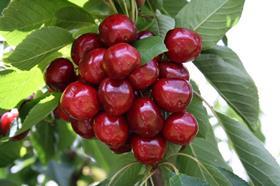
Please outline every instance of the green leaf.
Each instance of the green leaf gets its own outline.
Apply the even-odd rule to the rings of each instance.
[[[45,83],[43,77],[42,71],[37,67],[33,67],[30,71],[13,71],[13,72],[2,75],[0,75],[0,82],[1,86],[0,97],[1,101],[0,104],[0,108],[6,109],[10,109],[16,106],[19,101],[26,98],[32,94],[34,92],[43,87]]]
[[[16,159],[20,157],[20,149],[22,145],[22,141],[14,142],[16,141],[9,141],[0,144],[0,155],[1,153],[0,160],[0,167],[5,167],[11,165]]]
[[[248,186],[249,184],[239,177],[230,171],[227,170],[222,168],[219,168],[219,171],[225,176],[226,176],[233,186]]]
[[[7,7],[10,2],[10,0],[1,0],[0,3],[0,14],[2,14],[3,9]]]
[[[62,48],[73,41],[72,35],[67,31],[61,28],[57,27],[45,27],[41,29],[31,33],[23,42],[18,45],[13,53],[9,57],[5,59],[5,61],[20,69],[27,70],[31,69],[34,66],[39,63],[45,58],[49,55],[58,50]]]
[[[15,0],[10,3],[8,7],[4,10],[3,15],[0,19],[0,29],[3,31],[12,31],[16,30],[23,31],[30,31],[39,28],[42,24],[49,25],[56,25],[57,18],[60,19],[61,17],[56,17],[56,13],[60,11],[63,8],[68,7],[72,7],[75,12],[79,18],[86,18],[81,16],[81,11],[84,14],[88,13],[81,8],[67,1],[47,0],[49,1],[43,0]],[[63,17],[64,21],[66,17],[70,22],[73,17],[73,21],[78,20],[71,13],[69,16]],[[84,22],[84,19],[80,20]]]
[[[22,128],[20,128],[17,132],[16,130],[16,134],[20,134],[20,133],[29,129],[41,121],[53,111],[59,103],[60,95],[59,93],[53,93],[38,102],[29,112],[25,118],[22,124]]]
[[[238,56],[230,49],[226,47],[215,47],[214,49],[208,50],[199,57],[194,63],[198,68],[204,75],[213,86],[225,100],[244,120],[252,130],[255,130],[257,127],[259,111],[259,107],[258,94],[257,89],[254,82],[245,69],[240,60]]]
[[[197,178],[189,176],[183,174],[179,174],[179,175],[172,176],[169,180],[169,182],[170,186],[184,186],[188,185],[195,186],[206,186],[210,185],[206,182]]]
[[[213,47],[225,34],[229,29],[237,23],[241,15],[241,14],[245,0],[210,0],[212,1],[206,0],[193,0],[183,7],[176,16],[176,27],[183,27],[191,29],[197,32],[202,36],[203,40],[203,48],[205,49]]]
[[[113,14],[113,10],[111,8],[106,2],[107,1],[95,0],[91,0],[87,1],[84,5],[84,8],[93,15],[95,16],[102,17],[103,17]]]
[[[134,47],[140,52],[142,59],[142,64],[145,64],[151,60],[155,57],[164,52],[167,51],[167,50],[161,37],[159,36],[153,36],[140,40],[139,40],[134,43]]]
[[[156,34],[157,35],[159,35],[164,39],[167,32],[175,27],[175,20],[169,16],[161,14],[157,9],[155,16],[154,23],[155,24],[152,24],[151,28],[150,28],[152,32]]]
[[[18,186],[18,184],[8,179],[0,179],[0,185],[7,186]]]
[[[29,36],[30,32],[23,32],[16,30],[12,31],[0,31],[0,34],[10,46],[15,46],[22,42],[27,36],[28,34]]]
[[[38,157],[41,162],[41,163],[45,164],[46,163],[54,157],[56,148],[55,132],[54,127],[50,124],[46,122],[43,121],[36,125],[36,130],[32,132],[32,135],[30,136],[31,142]]]
[[[203,105],[201,100],[200,100],[196,94],[194,94],[191,102],[187,108],[187,111],[193,114],[195,117],[199,125],[199,127],[198,136],[203,137],[205,138],[209,129],[211,126],[208,115],[207,111]],[[195,92],[199,94],[200,94],[198,87],[194,81],[191,81],[192,87]]]
[[[163,0],[163,6],[164,8],[168,13],[170,15],[173,17],[175,17],[179,11],[179,10],[183,9],[181,8],[183,7],[189,2],[186,0],[176,0],[176,3],[174,3],[174,0]]]
[[[70,124],[65,122],[61,120],[56,120],[55,123],[55,131],[56,131],[58,136],[57,139],[57,145],[58,149],[63,152],[63,151],[68,150],[69,150],[77,136],[73,131]]]
[[[278,164],[271,154],[267,151],[262,143],[243,125],[220,113],[217,113],[219,120],[223,126],[237,153],[243,165],[252,181],[255,185],[268,185],[273,186],[279,185],[280,181],[280,168]]]

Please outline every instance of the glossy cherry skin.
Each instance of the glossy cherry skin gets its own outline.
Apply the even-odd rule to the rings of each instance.
[[[81,60],[87,52],[93,49],[102,48],[103,46],[103,45],[99,38],[99,35],[94,33],[87,33],[78,37],[73,43],[71,50],[71,56],[73,60],[77,65],[79,64]]]
[[[131,73],[129,77],[129,81],[135,90],[142,90],[152,85],[157,79],[159,75],[159,70],[157,61],[154,59],[152,60],[146,64],[136,69]]]
[[[129,127],[131,131],[137,134],[142,137],[146,137],[148,138],[156,136],[161,130],[163,127],[164,122],[160,111],[156,104],[149,98],[139,98],[134,101],[134,102],[128,113],[128,117]]]
[[[155,35],[151,32],[149,31],[142,31],[137,34],[137,39],[139,40],[144,39]]]
[[[96,136],[99,140],[111,147],[109,148],[117,149],[121,147],[121,146],[125,144],[128,137],[128,128],[126,120],[121,116],[112,116],[106,113],[100,113],[95,119],[93,125]]]
[[[158,136],[153,138],[144,138],[137,136],[135,136],[132,140],[132,148],[135,158],[140,162],[144,164],[154,165],[160,162],[163,158],[165,153],[166,147],[166,142],[163,138]]]
[[[99,110],[99,102],[97,92],[94,88],[78,81],[77,81],[68,85],[66,89],[64,91],[62,95],[61,100],[60,102],[63,110],[72,118],[78,120],[84,120],[91,119]]]
[[[196,135],[198,131],[198,124],[194,116],[191,114],[187,112],[177,112],[179,113],[174,113],[168,117],[166,121],[165,122],[165,126],[163,130],[163,134],[165,139],[173,143],[183,145],[189,144],[191,141]]]
[[[101,39],[101,41],[107,45],[107,46],[111,46],[117,43],[129,43],[133,42],[136,38],[137,34],[136,33],[136,27],[134,23],[125,15],[119,14],[116,14],[109,16],[103,20],[99,27],[99,31]]]
[[[157,81],[155,85],[153,87],[152,94],[154,98],[158,104],[160,106],[167,111],[172,112],[177,112],[185,110],[185,109],[190,102],[192,97],[192,88],[189,82],[184,80],[178,79],[171,79],[165,78]]]
[[[140,66],[141,66],[141,58],[140,54],[135,48],[130,45],[126,43],[119,43],[114,45],[107,49],[107,50],[104,57],[105,59],[103,64],[103,68],[107,74],[111,79],[123,79],[127,77],[133,70]]]
[[[95,135],[92,124],[92,120],[91,119],[87,120],[73,120],[72,118],[71,123],[72,129],[80,136],[86,139],[91,139],[95,137]]]
[[[106,49],[100,48],[98,49],[94,49],[88,52],[81,61],[79,65],[79,71],[82,78],[86,81],[93,84],[98,84],[106,77],[106,73],[104,71],[102,67],[102,63],[104,62],[104,56]]]
[[[46,83],[52,90],[57,91],[63,91],[66,87],[69,84],[77,79],[77,77],[75,73],[73,64],[67,59],[63,58],[58,58],[51,62],[51,63],[46,70],[45,75],[45,79]]]
[[[168,51],[167,53],[169,58],[173,61],[179,63],[181,63],[194,60],[200,53],[202,48],[202,40],[199,34],[190,30],[183,28],[176,28],[171,30],[166,34],[165,41],[164,41]]]
[[[160,70],[159,77],[162,78],[176,78],[189,81],[189,71],[181,64],[169,62],[161,62],[159,65],[159,72]]]
[[[64,112],[61,105],[60,105],[54,110],[54,114],[56,118],[66,121],[70,121],[70,119],[69,115],[65,113],[65,110]]]
[[[17,109],[12,109],[11,111],[7,112],[6,112],[1,116],[0,123],[0,134],[3,135],[7,135],[11,127],[11,125],[16,118],[17,118],[19,114]]]
[[[100,102],[102,103],[104,108],[107,113],[113,115],[117,116],[123,114],[129,110],[133,102],[134,98],[134,92],[131,85],[130,85],[128,81],[125,80],[121,81],[115,81],[108,78],[104,80],[103,80],[99,87],[98,94]]]

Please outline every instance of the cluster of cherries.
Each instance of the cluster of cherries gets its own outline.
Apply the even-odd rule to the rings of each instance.
[[[79,75],[76,75],[74,66],[68,59],[62,58],[55,59],[48,67],[45,74],[45,80],[50,89],[54,91],[63,91],[60,104],[54,113],[60,118],[70,121],[74,131],[82,137],[89,139],[95,137],[107,145],[116,153],[122,153],[132,150],[137,160],[145,164],[155,164],[163,159],[166,148],[166,141],[177,144],[186,145],[194,138],[198,130],[198,124],[193,115],[185,111],[192,98],[192,90],[189,80],[189,72],[183,67],[182,63],[195,59],[201,53],[201,37],[196,33],[183,28],[176,28],[169,31],[165,38],[165,44],[168,50],[166,54],[159,55],[146,64],[141,65],[141,55],[132,45],[134,41],[153,36],[151,32],[147,31],[137,32],[135,24],[125,15],[116,14],[105,18],[99,27],[99,34],[89,33],[82,35],[73,42],[71,53],[72,60],[78,67]]]

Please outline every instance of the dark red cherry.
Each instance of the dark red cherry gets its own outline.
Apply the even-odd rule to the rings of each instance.
[[[77,77],[76,76],[73,65],[68,59],[62,58],[58,58],[51,62],[51,63],[46,70],[45,75],[45,79],[46,83],[52,90],[57,91],[63,91],[69,83],[70,83],[76,80]]]
[[[16,118],[17,118],[19,114],[17,109],[12,109],[11,111],[7,112],[6,112],[1,116],[0,123],[0,134],[3,135],[7,135],[11,127],[11,125]]]
[[[115,81],[108,78],[104,80],[103,80],[99,87],[98,94],[100,102],[102,103],[105,110],[108,114],[115,115],[115,116],[120,115],[128,111],[131,106],[133,102],[134,96],[134,92],[130,84],[126,80],[120,81]]]
[[[61,105],[60,105],[54,110],[54,114],[56,118],[66,121],[70,121],[70,119],[69,115],[64,112]]]
[[[117,148],[114,148],[110,147],[110,148],[114,153],[118,154],[127,153],[125,152],[130,152],[131,150],[131,140],[132,134],[131,136],[129,133],[128,138],[125,143],[125,144]]]
[[[119,43],[123,43],[121,42],[128,43],[133,42],[136,38],[137,34],[136,33],[136,27],[134,23],[125,15],[119,14],[116,14],[109,16],[103,20],[99,27],[99,31],[102,42],[103,42],[108,46],[115,45],[113,44]]]
[[[124,43],[119,43],[114,45],[107,49],[107,50],[104,57],[105,59],[103,64],[103,68],[107,74],[111,79],[123,79],[127,77],[133,70],[141,65],[141,57],[139,53],[135,48],[128,44]]]
[[[100,113],[95,119],[93,125],[95,133],[97,138],[109,146],[114,149],[118,149],[119,148],[126,143],[127,137],[128,139],[128,127],[125,119],[121,116],[113,116],[109,115],[106,113]]]
[[[144,39],[155,35],[151,32],[149,31],[142,31],[137,34],[137,39],[139,40]]]
[[[79,71],[82,78],[88,82],[94,84],[99,84],[106,76],[106,75],[102,67],[102,63],[104,62],[104,56],[106,49],[100,48],[98,49],[94,49],[88,52],[81,61],[79,65]]]
[[[152,60],[146,64],[138,68],[131,73],[129,77],[129,81],[135,90],[141,90],[146,88],[153,84],[157,79],[159,74],[159,70],[157,62],[154,58],[153,60]]]
[[[157,135],[161,130],[163,128],[163,124],[164,122],[160,111],[156,104],[149,98],[139,98],[134,101],[134,102],[128,113],[128,117],[129,127],[131,131],[137,134],[142,137],[153,137]]]
[[[132,148],[135,158],[140,162],[144,164],[148,164],[153,165],[159,163],[163,158],[165,153],[166,147],[166,141],[162,138],[158,136],[153,138],[142,138],[138,136],[135,136],[132,140]]]
[[[159,65],[159,70],[160,72],[159,77],[162,78],[176,78],[184,80],[189,80],[189,71],[181,64],[169,62],[161,62]]]
[[[19,141],[23,139],[29,134],[29,130],[25,131],[11,138],[12,141]]]
[[[98,48],[102,48],[103,45],[99,38],[99,35],[94,33],[87,33],[78,37],[73,43],[71,50],[71,56],[74,62],[78,65],[80,62],[80,61],[88,51]]]
[[[90,119],[98,112],[99,108],[99,103],[98,99],[97,92],[94,88],[78,81],[77,81],[68,85],[66,89],[64,91],[62,95],[61,100],[62,109],[69,115],[73,118],[79,120],[85,120]]]
[[[164,42],[168,50],[168,57],[173,61],[179,63],[181,63],[193,60],[200,54],[202,47],[202,40],[199,34],[190,30],[183,28],[175,28],[167,32]]]
[[[71,120],[71,125],[74,131],[80,136],[86,139],[90,139],[95,137],[94,128],[93,130],[92,121],[91,119],[88,120]]]
[[[196,135],[198,131],[198,125],[196,120],[194,116],[191,114],[187,112],[181,112],[177,113],[174,113],[168,117],[166,121],[165,122],[165,126],[163,130],[163,134],[165,139],[171,142],[176,144],[185,145],[189,143]]]
[[[192,90],[191,86],[188,81],[183,80],[179,79],[169,79],[165,78],[157,81],[155,85],[153,87],[152,94],[154,98],[158,104],[160,106],[167,111],[172,112],[177,112],[185,110],[186,106],[190,103],[192,96]]]

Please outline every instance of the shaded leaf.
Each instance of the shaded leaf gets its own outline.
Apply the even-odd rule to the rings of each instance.
[[[203,40],[203,47],[204,49],[213,47],[225,34],[229,29],[237,23],[241,15],[244,3],[244,0],[210,0],[212,1],[206,0],[193,0],[186,5],[180,10],[176,16],[176,27],[183,27],[191,29],[197,32],[202,36]]]
[[[183,9],[181,8],[183,7],[189,2],[186,0],[176,0],[176,3],[174,3],[174,0],[163,0],[163,6],[164,8],[168,13],[170,15],[173,17],[175,17],[179,11],[179,10]]]
[[[142,64],[145,64],[151,60],[155,57],[164,52],[167,51],[167,50],[161,37],[159,36],[154,36],[139,40],[134,43],[134,47],[138,50],[141,55],[142,59]]]
[[[179,175],[172,176],[169,180],[169,182],[170,186],[184,186],[188,185],[195,186],[206,186],[210,185],[206,182],[197,178],[189,176],[183,174],[179,174]]]
[[[157,9],[155,16],[154,22],[151,27],[151,31],[157,35],[159,35],[164,39],[167,32],[175,27],[175,20],[169,16],[161,14]]]
[[[248,186],[249,184],[239,177],[230,171],[227,170],[222,168],[219,168],[219,170],[223,175],[227,177],[230,182],[231,182],[232,186]]]
[[[5,167],[11,165],[16,159],[20,157],[20,149],[22,145],[22,141],[7,141],[9,142],[0,143],[0,155],[1,153],[0,160],[0,167]]]
[[[238,56],[230,49],[226,47],[216,47],[213,49],[209,50],[202,54],[200,56],[194,63],[218,92],[225,100],[244,120],[252,130],[255,130],[257,127],[259,111],[259,107],[258,94],[257,89],[254,82],[245,69],[240,60]]]

